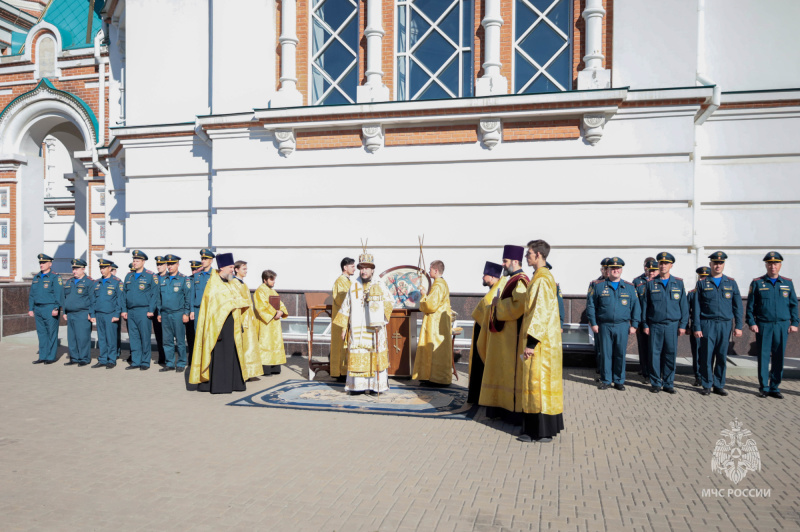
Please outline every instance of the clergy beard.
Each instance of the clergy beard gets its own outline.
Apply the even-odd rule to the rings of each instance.
[[[370,283],[373,276],[374,275],[370,275],[368,278],[364,278],[362,275],[361,279],[364,284]]]
[[[503,268],[503,275],[506,276],[510,276],[511,274],[511,273],[508,268],[504,267]]]
[[[486,287],[491,287],[492,285],[492,283],[488,281],[483,281],[483,286]]]
[[[220,275],[220,276],[224,281],[228,282],[233,280],[235,276],[234,275],[233,273],[230,273],[226,275]]]

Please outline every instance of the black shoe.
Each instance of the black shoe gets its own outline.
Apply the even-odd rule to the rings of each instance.
[[[665,387],[664,386],[663,391],[669,394],[676,394],[676,392],[674,388],[672,387]]]
[[[281,365],[276,365],[272,367],[271,374],[280,374],[281,372]]]
[[[703,388],[700,392],[701,395],[706,396],[710,395],[711,391],[711,390],[707,388]]]
[[[727,396],[729,395],[727,391],[722,388],[714,388],[713,391],[714,394],[722,396]]]
[[[78,363],[72,360],[71,360],[64,364],[66,366],[77,365]]]
[[[32,364],[40,364],[46,362],[43,360],[36,360],[32,361]]]
[[[106,364],[98,362],[90,367],[95,368],[105,367],[106,365]]]
[[[55,360],[47,360],[49,361],[44,361],[45,366],[46,365],[50,365],[56,362]]]
[[[693,384],[691,385],[697,387],[701,386],[701,380],[696,378]]]
[[[770,392],[767,394],[771,397],[778,399],[782,399],[784,398],[782,394],[779,392]]]
[[[79,362],[78,365],[79,367],[83,367],[89,365],[89,362]]]
[[[598,387],[599,390],[605,390],[609,388],[609,385],[601,382],[599,386]]]
[[[623,391],[625,390],[625,386],[622,384],[617,384],[619,383],[615,384],[614,383],[614,388],[619,391]]]
[[[133,365],[131,365],[127,367],[126,366],[125,370],[134,370],[139,369],[139,366]]]
[[[185,371],[186,367],[185,366],[183,367],[176,367],[175,369],[177,373],[183,373]]]
[[[552,442],[552,437],[543,437],[545,438],[541,438],[533,440],[534,442],[539,443],[548,443]]]
[[[652,393],[658,393],[662,390],[659,387],[651,386],[650,391]]]
[[[174,370],[174,368],[164,367],[158,370],[160,372],[170,372]]]
[[[142,371],[145,371],[149,369],[149,366],[141,366],[138,368]]]
[[[768,397],[768,396],[767,392],[761,391],[759,391],[757,395],[760,398],[764,398]]]
[[[643,377],[642,375],[642,383],[645,384],[649,384],[650,382],[650,380],[648,376],[644,375]]]
[[[116,364],[112,363],[108,363],[105,365],[106,369],[111,369],[115,368]]]
[[[595,382],[600,383],[601,381],[602,380],[598,377],[599,378],[595,378],[594,382],[595,380]]]
[[[523,434],[517,437],[518,442],[519,441],[524,442],[530,442],[533,440],[532,439],[529,435],[525,434]]]

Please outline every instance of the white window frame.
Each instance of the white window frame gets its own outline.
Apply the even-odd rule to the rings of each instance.
[[[0,187],[0,195],[5,195],[6,199],[6,204],[4,207],[0,202],[0,213],[6,214],[11,212],[10,209],[11,198],[10,187]]]
[[[10,245],[10,219],[2,218],[0,221],[0,245]],[[4,238],[1,231],[4,226],[6,231],[6,235]]]
[[[318,52],[314,53],[313,37],[315,13],[327,0],[321,0],[318,5],[314,6],[314,0],[309,0],[309,19],[308,28],[309,58],[308,95],[312,106],[324,106],[323,102],[332,91],[337,91],[351,103],[357,102],[348,95],[345,90],[339,87],[339,83],[354,69],[356,69],[357,83],[358,87],[358,76],[360,47],[358,42],[355,51],[340,37],[340,33],[354,18],[359,19],[361,6],[359,1],[347,0],[354,4],[355,11],[343,21],[338,29],[333,29],[324,21],[320,18],[315,18],[333,35]],[[335,81],[328,73],[316,66],[314,62],[320,55],[324,53],[334,40],[338,42],[354,54],[355,58]],[[316,102],[312,100],[314,93],[313,87],[315,71],[319,72],[331,85]]]
[[[396,101],[414,101],[427,90],[432,83],[436,83],[453,98],[462,98],[464,93],[463,58],[464,52],[474,53],[474,20],[469,32],[472,36],[468,41],[473,45],[468,47],[460,46],[466,30],[463,26],[464,4],[465,0],[450,0],[450,6],[442,14],[437,21],[432,21],[418,9],[417,11],[431,26],[426,33],[418,39],[415,49],[424,42],[424,38],[433,31],[438,31],[441,36],[455,46],[456,59],[451,58],[447,61],[433,74],[423,65],[418,61],[414,62],[431,77],[413,96],[409,94],[410,90],[410,63],[413,59],[413,52],[410,48],[410,38],[409,23],[412,6],[414,0],[396,0],[394,7],[394,26],[395,30],[394,49],[394,92]],[[459,42],[455,43],[443,32],[438,29],[438,25],[450,12],[454,3],[458,3],[459,15]],[[454,60],[458,61],[459,71],[459,94],[455,95],[442,83],[437,78]],[[398,12],[401,5],[406,6],[406,33],[405,52],[400,53],[398,45],[399,39]],[[405,100],[399,100],[399,77],[398,60],[406,56],[406,86],[404,91],[407,97]],[[473,0],[473,11],[476,3],[484,0]],[[471,81],[474,87],[474,71]],[[471,61],[474,63],[474,54]]]
[[[106,209],[105,208],[105,203],[101,204],[100,199],[101,195],[105,193],[105,186],[101,185],[96,186],[92,186],[91,189],[92,196],[91,199],[91,213],[96,214],[104,214]]]
[[[105,245],[105,238],[100,238],[101,225],[104,230],[107,230],[107,227],[105,218],[93,218],[92,221],[92,240],[91,245]]]
[[[10,269],[11,265],[10,260],[10,252],[7,250],[0,250],[0,277],[10,277]],[[5,260],[7,267],[3,269],[2,262],[3,257]]]
[[[520,37],[516,38],[517,0],[512,0],[512,34],[513,42],[511,62],[512,66],[512,94],[521,94],[543,74],[563,92],[571,91],[571,86],[565,88],[545,70],[563,52],[565,48],[570,49],[573,43],[573,33],[565,34],[546,16],[554,7],[557,0],[553,0],[545,11],[541,12],[528,0],[518,0],[527,4],[534,12],[539,13],[539,18],[530,26],[523,33]],[[566,38],[566,42],[544,65],[540,65],[523,50],[519,45],[533,30],[538,24],[544,22],[560,35]],[[516,62],[516,55],[518,51],[530,60],[531,64],[537,71],[517,92],[516,88],[516,77],[517,73]],[[560,0],[568,4],[573,0]],[[574,15],[570,7],[570,13]]]

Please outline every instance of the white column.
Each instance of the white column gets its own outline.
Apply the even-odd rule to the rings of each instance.
[[[279,40],[281,47],[281,74],[280,78],[281,86],[270,103],[270,107],[290,107],[303,105],[302,95],[297,89],[296,64],[296,51],[298,40],[296,33],[296,0],[281,0],[281,33]]]
[[[586,7],[581,15],[585,21],[585,47],[586,55],[584,56],[585,68],[578,73],[578,90],[591,89],[610,88],[610,71],[603,68],[604,55],[602,49],[602,40],[603,18],[606,12],[602,4],[602,0],[586,0]]]
[[[500,58],[501,40],[501,27],[503,23],[500,10],[500,0],[485,0],[485,16],[481,23],[485,30],[484,47],[484,61],[482,65],[484,70],[484,75],[476,81],[475,96],[484,96],[508,93],[508,83],[506,78],[502,76],[500,69],[502,65]]]
[[[382,27],[382,0],[367,0],[367,26],[364,33],[367,40],[366,67],[366,81],[364,85],[357,87],[357,103],[388,101],[390,96],[389,90],[383,83],[383,74],[381,62],[382,58],[382,39],[385,33]]]

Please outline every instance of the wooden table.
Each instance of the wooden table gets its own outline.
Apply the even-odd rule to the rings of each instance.
[[[330,293],[321,292],[319,293],[305,293],[307,326],[308,330],[307,336],[308,350],[308,370],[309,380],[314,380],[314,375],[317,371],[324,370],[330,373],[330,358],[327,362],[313,362],[313,348],[314,324],[317,317],[326,314],[330,317],[332,313],[332,297]]]

